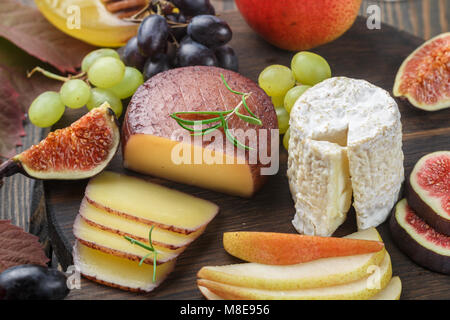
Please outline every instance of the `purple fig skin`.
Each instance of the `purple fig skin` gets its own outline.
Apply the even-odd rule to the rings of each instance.
[[[436,272],[450,275],[450,256],[445,256],[437,253],[424,247],[418,242],[410,236],[408,232],[403,228],[401,226],[397,220],[397,213],[396,215],[397,208],[391,216],[389,225],[392,237],[396,244],[400,249],[403,252],[412,260],[419,265]]]
[[[13,175],[17,173],[24,173],[24,171],[20,162],[14,158],[12,158],[0,164],[0,180],[4,177],[8,177]]]
[[[423,201],[421,196],[416,192],[409,181],[408,181],[406,185],[406,198],[409,205],[416,213],[420,217],[426,221],[430,226],[438,232],[448,236],[450,236],[450,215],[448,219],[434,212],[434,211],[428,204]],[[413,177],[409,178],[412,179]]]

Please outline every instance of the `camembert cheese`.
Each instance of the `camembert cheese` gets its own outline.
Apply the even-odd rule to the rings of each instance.
[[[358,228],[365,229],[380,225],[387,217],[398,197],[404,177],[402,143],[402,129],[398,107],[394,99],[384,90],[365,81],[341,77],[336,77],[324,81],[310,89],[298,99],[291,112],[288,169],[287,171],[291,193],[295,203],[296,213],[293,223],[299,233],[313,235],[330,236],[345,219],[353,196]]]

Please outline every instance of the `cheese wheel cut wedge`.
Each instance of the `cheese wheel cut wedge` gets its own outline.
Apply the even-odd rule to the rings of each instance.
[[[174,269],[175,261],[167,262],[156,267],[156,281],[153,283],[153,265],[145,264],[139,265],[137,262],[128,260],[128,259],[111,255],[84,245],[77,241],[74,246],[73,251],[73,255],[74,263],[82,275],[91,280],[109,286],[119,288],[123,290],[138,292],[149,292],[156,288],[170,273]]]
[[[88,202],[94,206],[124,217],[128,219],[133,219],[142,223],[150,225],[154,225],[160,228],[184,234],[189,234],[198,231],[203,228],[215,217],[219,210],[218,206],[211,202],[137,178],[110,172],[104,172],[99,175],[91,179],[85,191],[85,196]]]
[[[363,229],[375,227],[384,222],[398,198],[404,177],[402,143],[402,128],[398,106],[388,92],[365,81],[340,77],[325,80],[307,91],[297,100],[290,114],[290,131],[288,169],[287,173],[292,196],[295,203],[296,213],[293,223],[299,233],[313,235],[330,236],[344,220],[353,196],[358,228]]]
[[[124,166],[135,171],[238,196],[250,197],[264,184],[267,174],[275,174],[278,170],[277,158],[270,160],[273,146],[273,156],[278,158],[278,148],[279,140],[278,131],[271,133],[272,129],[278,129],[277,117],[271,100],[256,83],[235,72],[215,67],[198,66],[173,69],[160,73],[146,81],[135,93],[129,105],[125,116],[123,128],[123,144]],[[191,136],[190,132],[181,127],[170,115],[177,112],[202,111],[221,111],[232,110],[242,102],[242,96],[228,90],[221,78],[221,73],[233,90],[251,95],[246,99],[248,107],[255,116],[261,120],[261,126],[247,122],[235,113],[227,118],[228,128],[238,141],[253,148],[254,152],[237,147],[226,136],[223,129],[213,131],[203,136]],[[186,115],[181,117],[186,120],[198,120],[214,117],[202,115],[198,116]],[[250,115],[242,105],[238,112],[246,117]],[[266,174],[260,169],[273,167]],[[215,122],[207,126],[219,124]]]

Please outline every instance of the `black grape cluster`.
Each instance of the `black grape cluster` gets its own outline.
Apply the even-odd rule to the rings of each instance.
[[[233,49],[227,43],[232,39],[232,31],[226,22],[215,15],[215,11],[209,0],[172,0],[164,2],[164,6],[158,8],[158,14],[154,13],[144,18],[141,23],[136,36],[130,39],[124,47],[120,49],[122,59],[127,66],[131,66],[141,70],[145,79],[172,68],[198,65],[217,66],[236,71],[238,70],[238,59]]]

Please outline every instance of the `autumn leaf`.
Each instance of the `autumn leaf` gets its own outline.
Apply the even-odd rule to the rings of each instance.
[[[0,154],[8,158],[13,156],[16,145],[21,145],[21,141],[20,137],[25,134],[23,126],[24,114],[21,109],[18,99],[18,94],[12,86],[4,70],[0,70],[0,115]]]
[[[0,220],[0,273],[4,270],[14,266],[25,264],[34,264],[44,266],[48,263],[49,260],[46,256],[41,245],[38,241],[39,238],[26,232],[22,229],[12,224],[7,220]]]
[[[4,37],[12,42],[33,56],[52,65],[63,73],[69,72],[74,74],[81,63],[82,58],[88,53],[96,48],[67,35],[50,24],[37,9],[20,4],[17,0],[2,0],[0,8],[0,36]]]
[[[5,39],[0,38],[0,157],[8,158],[14,155],[16,145],[21,145],[20,138],[24,133],[22,122],[29,106],[36,97],[43,92],[49,90],[58,91],[60,87],[61,83],[38,74],[30,78],[27,78],[27,71],[32,69],[37,65],[44,65],[39,60],[29,55]]]

